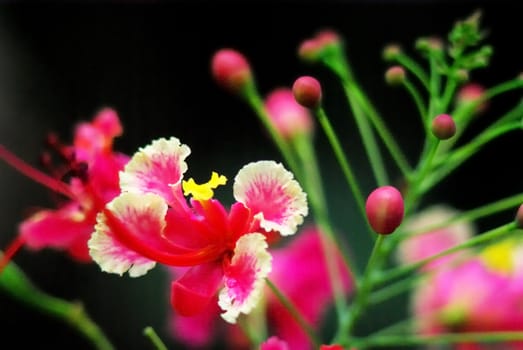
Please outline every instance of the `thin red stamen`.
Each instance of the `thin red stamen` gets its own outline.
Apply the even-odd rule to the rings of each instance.
[[[14,154],[9,151],[2,145],[0,145],[0,159],[2,159],[11,166],[24,175],[28,177],[53,191],[60,193],[72,199],[75,199],[74,196],[69,189],[67,185],[59,181],[36,169],[24,161],[19,158]]]
[[[8,247],[5,251],[3,255],[0,260],[0,274],[2,273],[4,269],[9,263],[12,259],[12,258],[19,250],[24,244],[25,240],[22,236],[18,235]]]

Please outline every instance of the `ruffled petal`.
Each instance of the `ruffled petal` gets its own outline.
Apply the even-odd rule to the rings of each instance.
[[[154,141],[149,145],[141,149],[136,153],[125,167],[124,171],[120,173],[120,186],[123,192],[142,193],[153,193],[161,196],[167,200],[169,204],[178,203],[179,199],[173,193],[173,186],[179,191],[179,195],[183,197],[181,193],[180,182],[187,168],[185,159],[190,153],[190,147],[180,143],[179,139],[172,137],[169,139],[162,138]]]
[[[290,235],[295,233],[298,225],[302,223],[304,218],[308,213],[308,208],[306,195],[296,180],[293,179],[293,174],[285,169],[281,164],[273,161],[258,161],[260,162],[250,163],[243,167],[238,173],[235,179],[234,186],[234,196],[237,201],[242,203],[251,210],[254,216],[260,220],[260,226],[267,231],[275,230],[284,236]]]
[[[155,266],[155,262],[148,259],[138,254],[134,251],[129,249],[120,243],[114,236],[110,228],[107,224],[105,215],[99,212],[95,231],[88,242],[89,250],[91,256],[96,263],[101,267],[102,271],[123,275],[127,270],[131,277],[138,277],[144,274]]]
[[[219,245],[211,244],[194,249],[178,245],[176,242],[172,242],[165,234],[167,205],[163,198],[155,194],[145,194],[123,193],[108,204],[103,212],[106,224],[109,228],[112,235],[117,241],[128,249],[134,251],[140,255],[154,261],[175,266],[191,266],[215,260],[222,252],[224,248]]]
[[[267,251],[268,245],[263,234],[259,233],[252,233],[243,236],[237,241],[230,264],[224,267],[224,280],[225,286],[219,294],[219,306],[225,311],[221,315],[224,320],[230,323],[235,323],[240,313],[248,314],[257,304],[261,297],[264,285],[264,280],[271,271],[271,262],[272,258],[269,252]]]
[[[221,261],[215,261],[210,263],[199,265],[191,268],[180,278],[172,283],[171,288],[171,304],[178,313],[183,316],[193,316],[205,310],[208,306],[210,301],[214,298],[222,281],[223,273]]]

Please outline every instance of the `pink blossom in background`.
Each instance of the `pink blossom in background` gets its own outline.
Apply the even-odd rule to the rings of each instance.
[[[25,174],[53,190],[66,196],[57,203],[57,209],[40,209],[20,224],[20,237],[17,242],[33,249],[40,249],[49,247],[66,251],[76,260],[83,262],[90,262],[91,258],[88,252],[87,244],[96,222],[96,214],[119,193],[118,174],[129,159],[126,155],[112,151],[113,139],[122,134],[122,127],[115,111],[109,108],[105,108],[98,112],[91,122],[82,122],[76,126],[72,145],[62,145],[54,135],[49,138],[49,145],[60,159],[60,163],[54,164],[52,154],[45,153],[44,162],[49,169],[50,175],[45,174],[27,164],[5,149],[0,149],[0,157]]]
[[[333,301],[332,291],[328,277],[318,230],[312,226],[305,229],[287,245],[270,250],[273,257],[273,268],[269,278],[289,299],[293,301],[306,320],[317,329]],[[170,326],[174,338],[193,348],[202,349],[210,345],[219,335],[223,335],[228,346],[235,349],[249,349],[248,341],[237,326],[223,325],[219,318],[219,308],[210,305],[203,314],[191,317],[183,317],[175,313],[171,313]],[[290,349],[313,349],[307,336],[290,314],[267,287],[264,294],[267,298],[264,302],[270,334],[287,344]],[[344,292],[349,294],[352,289],[351,275],[346,266],[342,264],[342,259],[339,254],[336,258],[341,272]],[[173,268],[172,273],[178,276],[181,272]]]
[[[311,134],[313,130],[313,124],[312,117],[309,110],[301,106],[295,99],[292,89],[288,88],[277,88],[268,95],[265,100],[265,106],[270,119],[272,122],[275,128],[284,138],[288,139],[301,134]]]
[[[397,249],[396,260],[401,264],[411,264],[432,256],[454,246],[465,242],[475,234],[475,229],[473,225],[468,222],[455,223],[448,226],[427,232],[423,232],[432,226],[446,221],[458,213],[458,211],[442,205],[438,205],[426,209],[412,216],[409,221],[404,224],[403,228],[409,236],[401,242]],[[420,269],[423,271],[427,271],[446,264],[458,261],[470,255],[467,251],[460,251],[453,254],[446,255],[427,264]]]
[[[482,332],[505,331],[523,331],[523,279],[521,275],[514,275],[502,273],[491,268],[480,257],[476,257],[450,269],[443,267],[427,274],[420,282],[415,290],[412,305],[412,311],[416,321],[416,331],[422,334],[436,334],[452,332]],[[513,342],[499,345],[494,349],[523,349],[523,342]],[[490,349],[493,347],[483,347],[478,344],[467,344],[460,345],[462,349]]]

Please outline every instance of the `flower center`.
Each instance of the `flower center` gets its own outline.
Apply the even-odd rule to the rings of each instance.
[[[197,200],[208,200],[212,198],[214,194],[213,188],[214,189],[220,185],[226,185],[227,179],[224,175],[220,175],[216,172],[212,172],[211,178],[207,183],[201,184],[196,183],[193,178],[182,182],[182,186],[185,196],[192,195],[193,198]]]

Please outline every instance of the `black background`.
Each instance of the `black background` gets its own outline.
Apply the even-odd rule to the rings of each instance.
[[[290,86],[297,77],[304,74],[316,75],[323,84],[326,105],[362,180],[365,194],[372,188],[368,165],[337,81],[326,70],[300,62],[295,53],[299,43],[324,27],[335,29],[344,37],[348,56],[359,80],[380,111],[412,162],[417,157],[422,136],[414,106],[404,91],[388,87],[383,81],[383,74],[388,65],[380,58],[383,45],[395,41],[415,55],[412,44],[417,37],[431,35],[445,36],[454,22],[482,8],[484,27],[489,30],[487,40],[496,48],[490,68],[472,73],[472,79],[488,86],[510,79],[521,72],[521,15],[523,8],[517,1],[423,1],[223,2],[150,2],[137,3],[114,2],[36,3],[13,2],[0,5],[0,142],[30,163],[36,164],[45,133],[53,129],[67,140],[76,121],[89,119],[101,106],[113,106],[119,113],[126,131],[114,146],[128,155],[157,137],[176,136],[191,147],[188,175],[204,181],[213,169],[231,178],[244,163],[260,159],[281,159],[252,111],[239,99],[218,87],[209,74],[209,61],[218,48],[231,47],[241,50],[251,62],[260,91],[265,94],[277,86]],[[170,347],[176,347],[164,325],[168,312],[168,279],[161,267],[138,279],[103,274],[96,265],[78,265],[55,251],[30,252],[23,250],[14,259],[38,287],[49,293],[70,300],[82,300],[91,315],[107,333],[118,349],[145,349],[152,348],[141,332],[146,325],[153,325]],[[431,202],[446,202],[462,210],[522,191],[521,160],[521,133],[513,133],[489,146],[435,190],[430,197]],[[0,348],[12,348],[4,344],[15,344],[19,349],[33,344],[56,349],[89,349],[90,345],[75,331],[0,294]],[[4,248],[15,235],[17,225],[30,206],[51,205],[47,191],[0,164],[0,244]],[[369,248],[368,238],[357,234],[362,225],[322,135],[318,132],[317,145],[328,190],[333,220],[340,231],[347,232],[348,242],[363,263]],[[478,130],[513,105],[522,94],[516,92],[495,101],[473,128]],[[405,311],[396,307],[393,312],[377,312],[365,319],[369,327],[374,328],[399,318]],[[512,218],[509,212],[479,224],[484,229]],[[225,201],[231,200],[230,191],[222,191]],[[390,162],[392,174],[397,171]]]

